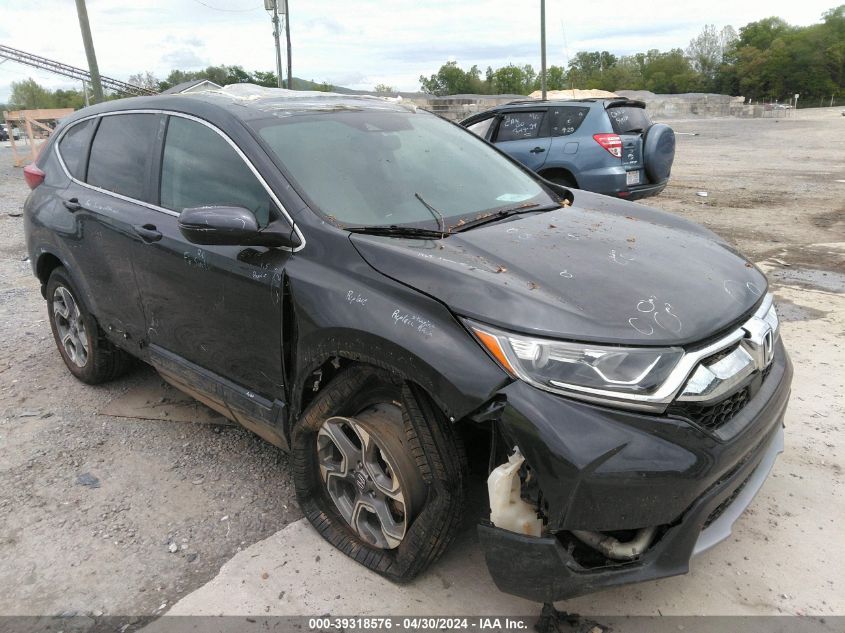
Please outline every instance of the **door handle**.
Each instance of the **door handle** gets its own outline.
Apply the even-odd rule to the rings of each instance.
[[[149,224],[142,225],[133,225],[134,230],[146,243],[157,242],[162,238],[162,234],[157,229],[155,225]]]
[[[74,198],[67,199],[63,201],[64,206],[71,212],[76,212],[84,207],[79,203],[78,199],[74,197]]]
[[[530,150],[530,153],[535,153],[533,154],[541,153],[545,151],[545,148],[543,148],[538,146]]]

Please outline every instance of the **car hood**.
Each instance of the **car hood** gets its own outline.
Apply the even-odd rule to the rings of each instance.
[[[712,232],[676,216],[644,206],[575,190],[573,206],[484,225],[436,241],[353,234],[350,238],[362,257],[380,273],[440,300],[459,315],[510,330],[556,338],[638,345],[685,345],[706,339],[745,319],[754,310],[768,287],[765,275]]]

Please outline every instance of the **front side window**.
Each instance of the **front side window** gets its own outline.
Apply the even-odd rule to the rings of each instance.
[[[544,115],[543,111],[537,112],[509,112],[504,115],[498,129],[496,140],[498,142],[537,138],[539,136]]]
[[[65,165],[72,176],[79,180],[84,180],[90,142],[96,123],[96,119],[90,119],[74,125],[65,132],[59,144],[59,151]]]
[[[363,109],[358,111],[336,111],[276,117],[251,122],[299,192],[323,215],[348,226],[422,225],[426,228],[437,228],[439,214],[451,225],[460,217],[473,217],[482,212],[529,204],[546,205],[554,202],[538,182],[474,135],[429,113]]]
[[[270,212],[270,199],[269,194],[243,160],[222,136],[212,129],[195,121],[173,116],[168,123],[163,154],[161,172],[160,205],[166,208],[180,212],[186,208],[206,206],[233,206],[245,208],[254,213],[260,227],[268,225]]]
[[[147,168],[152,155],[159,119],[157,114],[121,114],[102,117],[91,147],[87,176],[87,182],[94,186],[139,200],[149,201],[146,194]]]

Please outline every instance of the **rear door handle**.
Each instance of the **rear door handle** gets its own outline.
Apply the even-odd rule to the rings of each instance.
[[[79,203],[78,199],[74,197],[74,198],[67,199],[63,201],[64,206],[71,212],[76,212],[84,207]]]
[[[142,225],[133,225],[134,230],[146,243],[157,242],[162,238],[162,234],[157,229],[155,225],[149,224]]]
[[[538,146],[530,150],[530,153],[535,153],[533,154],[541,153],[545,151],[545,148],[543,148]]]

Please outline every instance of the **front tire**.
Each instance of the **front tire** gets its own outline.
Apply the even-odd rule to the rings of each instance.
[[[293,429],[294,482],[299,503],[310,522],[324,538],[347,555],[372,570],[398,582],[410,581],[441,555],[457,533],[463,520],[465,461],[461,444],[451,425],[422,389],[373,367],[354,366],[343,371],[318,394]]]
[[[58,266],[50,275],[46,289],[49,319],[55,342],[65,364],[70,372],[81,381],[90,384],[99,384],[113,379],[125,373],[131,364],[131,356],[116,347],[107,339],[94,318],[82,302],[80,294],[71,281],[66,269]]]

